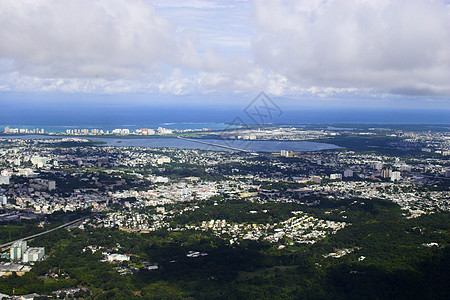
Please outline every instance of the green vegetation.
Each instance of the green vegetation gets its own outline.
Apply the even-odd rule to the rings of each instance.
[[[203,167],[195,164],[185,163],[171,163],[169,164],[165,164],[163,168],[156,168],[152,169],[152,173],[158,176],[167,176],[174,180],[186,177],[192,177],[190,176],[198,177],[203,180],[219,180],[223,179],[223,176],[206,172]]]
[[[0,244],[6,243],[15,240],[19,239],[26,236],[41,232],[43,229],[36,226],[36,222],[22,222],[15,225],[10,225],[6,223],[0,226]]]
[[[418,143],[407,142],[400,138],[383,135],[363,136],[357,136],[349,134],[350,135],[344,135],[322,139],[311,140],[315,142],[329,143],[346,148],[349,150],[357,152],[371,152],[390,155],[433,155],[429,153],[427,154],[422,152]]]
[[[321,199],[320,204],[313,206],[273,203],[260,204],[243,201],[211,201],[203,203],[198,210],[188,212],[175,218],[173,222],[179,224],[211,219],[225,219],[238,222],[267,222],[267,218],[277,221],[291,217],[290,210],[302,210],[317,217],[339,220],[344,220],[352,224],[312,245],[288,245],[282,250],[277,249],[278,245],[265,242],[244,240],[234,245],[207,232],[191,231],[161,231],[145,234],[126,233],[117,229],[96,228],[88,226],[84,229],[60,230],[35,239],[32,246],[44,246],[50,255],[47,260],[37,263],[30,272],[21,277],[13,276],[0,278],[0,292],[11,294],[14,288],[16,294],[36,292],[42,294],[70,287],[86,287],[92,294],[84,297],[95,299],[269,299],[443,299],[450,297],[447,286],[450,272],[450,213],[425,215],[415,219],[405,219],[399,207],[393,203],[380,200],[362,201],[358,199],[339,201]],[[101,262],[102,252],[131,254],[131,261],[120,264]],[[341,249],[353,249],[347,255],[337,258],[323,256]],[[133,270],[133,274],[122,275],[115,269],[120,266]],[[194,258],[185,256],[190,251],[199,251],[208,255]],[[249,210],[268,209],[267,214],[248,214]],[[147,270],[142,266],[156,264],[158,270]],[[90,245],[103,247],[96,252],[86,249]],[[433,241],[439,246],[423,246]],[[58,274],[56,278],[48,276],[52,273]]]

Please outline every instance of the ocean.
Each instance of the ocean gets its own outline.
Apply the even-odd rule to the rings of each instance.
[[[188,102],[175,104],[162,101],[158,104],[138,103],[131,101],[110,101],[103,99],[97,101],[79,100],[74,95],[74,99],[57,101],[57,99],[43,100],[0,99],[0,132],[6,126],[24,128],[42,128],[47,132],[63,132],[69,128],[96,128],[106,130],[111,130],[117,128],[126,128],[130,129],[166,127],[172,129],[197,129],[201,128],[222,129],[226,128],[228,123],[242,123],[254,126],[256,121],[265,124],[430,124],[450,124],[450,110],[434,109],[366,108],[314,107],[285,106],[278,102],[279,110],[272,113],[262,112],[267,118],[252,118],[245,109],[249,103],[245,102],[229,105],[218,104],[211,101],[203,104],[193,104]]]

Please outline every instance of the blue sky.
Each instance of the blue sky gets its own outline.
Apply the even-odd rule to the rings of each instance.
[[[450,92],[450,4],[446,1],[412,0],[408,1],[373,0],[335,1],[177,1],[99,0],[89,1],[67,0],[0,0],[0,101],[14,101],[22,96],[37,101],[48,98],[71,101],[77,95],[83,95],[82,99],[118,101],[127,97],[135,102],[216,104],[234,106],[251,99],[262,91],[290,106],[345,107],[407,107],[448,109]]]

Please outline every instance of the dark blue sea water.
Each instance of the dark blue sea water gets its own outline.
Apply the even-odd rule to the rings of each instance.
[[[68,128],[96,128],[110,130],[116,128],[156,128],[160,126],[174,129],[201,128],[221,129],[225,127],[224,123],[230,123],[237,119],[250,125],[254,125],[255,121],[250,118],[245,109],[248,105],[252,105],[251,98],[240,101],[232,100],[227,102],[223,98],[220,103],[215,99],[204,99],[200,102],[188,97],[179,99],[175,102],[171,102],[165,99],[138,99],[123,97],[119,99],[111,99],[105,96],[94,99],[80,95],[66,96],[52,95],[51,97],[44,95],[36,100],[36,95],[32,95],[33,99],[28,99],[26,95],[6,95],[0,94],[0,131],[5,126],[28,128],[42,127],[48,131],[64,131]],[[288,103],[276,100],[280,110],[264,120],[263,123],[286,124],[450,124],[450,109],[431,109],[380,108],[376,107],[368,108],[318,106],[297,105],[292,101]]]
[[[160,126],[173,129],[196,129],[201,128],[222,129],[226,127],[225,123],[230,123],[237,118],[250,125],[254,124],[246,114],[239,110],[234,109],[192,108],[131,108],[118,110],[110,109],[91,111],[80,108],[63,110],[48,108],[22,108],[20,109],[3,109],[0,113],[0,131],[4,126],[30,128],[43,128],[47,131],[61,132],[69,128],[97,128],[107,130],[118,128],[127,128],[131,129],[142,128],[156,128]],[[448,112],[444,111],[385,110],[381,111],[373,110],[338,110],[316,110],[292,110],[286,111],[278,118],[271,120],[274,124],[380,124],[448,124],[450,119]]]

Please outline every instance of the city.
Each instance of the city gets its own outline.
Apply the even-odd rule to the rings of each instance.
[[[450,60],[450,0],[414,1],[392,0],[264,0],[132,0],[0,0],[0,299],[157,300],[271,300],[450,299]]]
[[[339,237],[340,230],[357,226],[360,221],[354,211],[373,210],[374,199],[400,207],[400,218],[407,220],[433,214],[447,214],[450,209],[449,185],[450,179],[449,151],[450,147],[450,133],[441,131],[409,131],[394,129],[347,129],[338,131],[331,129],[312,130],[311,129],[268,128],[249,130],[239,134],[258,134],[258,139],[273,138],[338,142],[345,136],[349,145],[329,150],[302,152],[283,150],[276,152],[259,152],[257,156],[247,152],[186,149],[113,146],[94,144],[86,137],[68,137],[37,139],[18,138],[6,130],[0,140],[0,188],[2,213],[0,219],[4,224],[30,222],[35,226],[31,233],[44,232],[61,224],[61,216],[55,220],[53,216],[63,213],[82,218],[66,228],[71,232],[76,229],[86,232],[101,230],[120,231],[130,235],[174,234],[179,233],[194,235],[198,232],[219,239],[228,247],[245,244],[251,241],[270,245],[286,254],[303,245],[314,245],[333,236]],[[83,253],[103,253],[98,262],[112,265],[120,276],[135,276],[143,272],[165,272],[164,261],[176,266],[177,256],[150,261],[127,248],[82,242]],[[33,270],[36,262],[45,261],[54,245],[38,242],[36,247],[28,247],[26,241],[19,239],[2,254],[4,261],[0,267],[3,276],[22,275]],[[316,253],[324,259],[353,255],[359,263],[370,262],[372,258],[361,245],[355,244]],[[184,257],[200,259],[210,257],[210,248],[191,248]],[[206,137],[227,137],[230,142],[236,141],[225,131],[209,131]],[[442,241],[427,240],[420,243],[432,247],[443,247]],[[201,140],[206,134],[199,131],[194,138]],[[378,139],[375,150],[367,141]],[[93,293],[89,286],[83,286],[83,293]],[[350,138],[363,139],[354,145]],[[49,270],[43,275],[48,276],[53,273]],[[353,150],[362,146],[367,149]]]

